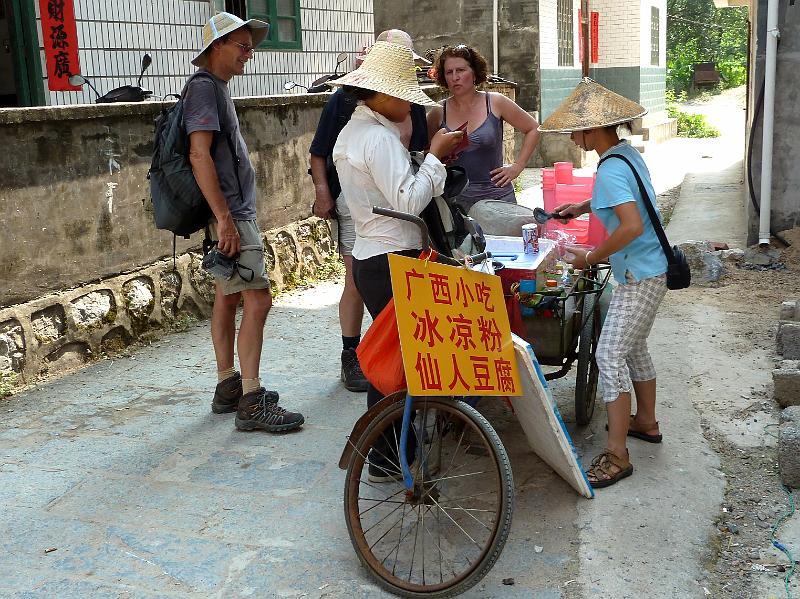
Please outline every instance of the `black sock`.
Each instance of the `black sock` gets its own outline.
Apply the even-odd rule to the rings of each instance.
[[[360,342],[361,336],[357,335],[352,337],[342,336],[343,351],[344,350],[352,349],[355,350]]]

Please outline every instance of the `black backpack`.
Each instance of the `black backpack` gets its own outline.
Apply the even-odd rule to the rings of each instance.
[[[152,163],[148,174],[155,224],[158,229],[171,231],[175,235],[187,238],[193,233],[206,228],[213,214],[195,179],[189,159],[189,137],[184,126],[183,115],[184,106],[182,96],[175,104],[161,112],[155,120],[155,130]],[[214,81],[220,125],[226,104],[218,85]],[[227,139],[234,161],[239,162],[230,134],[224,131],[218,133]],[[213,81],[213,77],[207,72],[198,72],[191,76],[184,87],[184,95],[189,83],[196,77],[206,77]],[[218,136],[215,132],[211,150],[213,156]]]

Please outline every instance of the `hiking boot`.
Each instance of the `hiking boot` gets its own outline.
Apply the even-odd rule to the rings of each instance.
[[[212,403],[212,412],[216,414],[230,413],[236,411],[240,400],[243,394],[242,385],[242,379],[240,373],[237,372],[232,376],[217,384]]]
[[[353,392],[366,392],[368,387],[368,382],[364,374],[361,369],[355,349],[343,349],[341,356],[341,373],[340,377],[346,389]]]
[[[304,418],[301,414],[289,412],[278,405],[278,398],[277,393],[266,391],[263,387],[255,391],[244,395],[240,401],[235,420],[236,429],[244,431],[263,430],[269,432],[283,432],[293,430],[300,427],[304,422]]]

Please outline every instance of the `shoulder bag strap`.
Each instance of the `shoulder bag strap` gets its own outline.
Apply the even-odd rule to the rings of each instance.
[[[668,263],[675,263],[674,253],[667,239],[665,232],[656,212],[654,206],[654,200],[651,200],[649,195],[646,190],[639,174],[628,158],[620,154],[610,154],[599,160],[598,167],[605,161],[610,158],[618,158],[625,162],[630,168],[634,175],[644,204],[650,217],[651,222],[667,259]]]

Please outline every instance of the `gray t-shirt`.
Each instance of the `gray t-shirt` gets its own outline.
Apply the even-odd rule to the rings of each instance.
[[[196,77],[190,81],[184,90],[184,123],[188,134],[197,131],[224,131],[225,133],[217,136],[213,157],[222,192],[226,199],[233,218],[239,220],[252,220],[256,218],[255,199],[256,195],[254,170],[250,161],[247,147],[241,133],[238,119],[227,83],[209,73],[214,81],[206,77]],[[225,100],[226,111],[219,115],[215,87],[219,87]],[[238,157],[238,183],[236,173],[236,161],[231,152],[231,147],[226,136],[233,140],[235,150]]]

